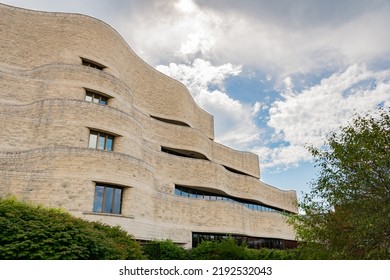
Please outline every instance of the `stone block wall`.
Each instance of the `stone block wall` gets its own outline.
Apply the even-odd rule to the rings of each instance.
[[[204,111],[195,103],[187,89],[180,83],[158,72],[139,58],[114,29],[99,20],[81,15],[30,11],[0,4],[0,115],[1,121],[0,142],[0,196],[12,194],[21,199],[63,208],[77,216],[92,220],[99,220],[112,225],[119,225],[140,240],[169,239],[185,246],[191,246],[191,232],[230,233],[251,236],[295,240],[292,228],[286,224],[284,215],[279,212],[266,212],[252,210],[239,203],[175,196],[175,185],[183,185],[245,200],[293,213],[297,212],[295,191],[282,191],[259,181],[259,160],[255,154],[234,150],[214,141],[213,117]],[[105,183],[123,187],[122,206],[120,215],[92,212],[96,183]],[[115,136],[113,151],[104,151],[88,148],[90,129],[109,133]],[[85,100],[86,88],[108,96],[108,105],[93,104]],[[162,147],[191,151],[204,155],[205,159],[182,157],[162,152]],[[82,57],[106,66],[101,70],[82,65]]]

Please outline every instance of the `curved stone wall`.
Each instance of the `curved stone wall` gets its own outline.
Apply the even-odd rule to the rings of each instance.
[[[271,238],[294,239],[292,229],[285,222],[283,214],[250,210],[239,204],[222,201],[206,201],[175,196],[174,185],[178,184],[216,190],[227,195],[248,200],[289,212],[296,212],[296,193],[292,191],[283,191],[259,182],[259,161],[256,155],[231,149],[214,141],[213,118],[196,104],[187,89],[180,83],[160,73],[141,60],[130,48],[115,30],[101,21],[82,15],[29,11],[0,4],[0,114],[2,122],[2,132],[0,136],[0,195],[11,194],[24,199],[66,209],[76,215],[92,220],[99,220],[113,225],[119,224],[139,239],[171,239],[188,247],[191,243],[191,232],[222,232]],[[92,213],[96,182],[123,186],[121,215]],[[113,151],[102,151],[88,148],[90,130],[107,132],[115,136]],[[162,152],[162,147],[188,151],[204,155],[207,159],[182,157]],[[101,105],[85,101],[86,89],[108,97],[108,105]],[[101,70],[82,65],[82,58],[86,58],[107,67]],[[190,126],[177,125],[182,122]]]

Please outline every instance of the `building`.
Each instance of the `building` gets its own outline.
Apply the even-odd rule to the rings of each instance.
[[[0,5],[0,112],[1,122],[0,145],[0,196],[11,194],[21,199],[65,209],[75,215],[90,220],[98,220],[111,225],[119,225],[140,240],[169,239],[186,247],[196,244],[200,238],[211,239],[228,234],[248,241],[251,246],[288,247],[295,238],[292,228],[286,224],[284,213],[297,213],[295,191],[282,191],[259,181],[259,160],[255,154],[233,150],[214,141],[213,117],[200,108],[182,84],[160,73],[139,58],[116,31],[103,22],[85,15],[41,12]]]

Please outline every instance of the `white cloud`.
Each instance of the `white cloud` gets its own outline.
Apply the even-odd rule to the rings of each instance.
[[[212,49],[212,48],[215,43],[215,41],[211,35],[206,33],[198,32],[197,33],[193,33],[188,35],[185,42],[182,43],[180,49],[176,54],[185,57],[193,55],[200,53],[202,54],[206,54],[208,50]]]
[[[188,13],[190,14],[196,11],[197,11],[197,7],[193,1],[191,0],[180,0],[174,4],[174,7],[179,11],[183,13]]]
[[[203,108],[214,116],[216,132],[216,140],[231,147],[242,148],[252,144],[258,140],[260,132],[254,121],[254,117],[258,112],[260,108],[260,103],[255,103],[253,106],[249,104],[245,104],[228,96],[224,87],[224,82],[226,78],[237,75],[241,73],[241,66],[235,66],[229,63],[218,66],[214,66],[210,62],[200,59],[196,59],[191,65],[170,63],[169,66],[161,65],[155,67],[160,71],[180,81],[187,86],[197,103]],[[211,87],[215,89],[210,90]]]
[[[253,149],[263,156],[264,167],[286,166],[294,165],[304,160],[309,160],[310,156],[303,150],[303,145],[312,145],[318,147],[323,145],[327,134],[347,124],[355,114],[364,114],[380,106],[390,107],[390,70],[376,71],[369,70],[365,65],[354,64],[343,72],[339,72],[321,80],[319,84],[298,92],[293,92],[290,87],[287,92],[282,94],[283,100],[274,102],[269,111],[270,118],[267,125],[274,129],[277,138],[289,144],[273,149],[258,147]]]
[[[151,65],[174,63],[190,63],[197,57],[210,61],[215,64],[224,64],[228,62],[252,67],[268,73],[267,77],[279,83],[287,76],[297,73],[321,72],[326,69],[333,71],[339,67],[382,57],[390,57],[390,37],[388,31],[390,6],[384,2],[371,5],[365,1],[343,4],[335,2],[326,5],[320,2],[301,1],[293,4],[285,2],[286,8],[266,1],[227,1],[228,5],[217,2],[185,0],[171,1],[151,1],[137,13],[131,12],[128,17],[121,15],[115,24],[134,49]],[[136,5],[131,10],[137,9]],[[141,2],[137,2],[139,7]]]
[[[187,60],[195,55],[207,56],[207,54],[214,46],[216,42],[212,34],[209,30],[211,30],[220,23],[220,18],[213,13],[207,13],[199,9],[199,7],[191,0],[179,0],[174,6],[180,15],[179,20],[182,27],[187,32],[182,38],[179,51],[176,51],[176,55]]]
[[[288,76],[288,77],[285,78],[282,82],[283,91],[285,95],[290,94],[292,94],[294,86],[294,84],[292,78]]]
[[[188,87],[195,98],[199,95],[200,91],[212,85],[217,87],[222,90],[224,89],[223,84],[226,78],[230,76],[234,76],[240,74],[242,70],[242,66],[236,66],[230,63],[228,63],[218,66],[213,66],[211,62],[200,59],[195,59],[191,65],[183,64],[170,63],[169,66],[164,65],[160,65],[156,66],[156,69],[182,82]]]
[[[390,3],[386,1],[334,1],[324,3],[320,1],[302,1],[286,2],[282,5],[276,1],[231,1],[225,2],[209,1],[201,1],[203,10],[212,11],[223,19],[219,29],[213,30],[214,37],[218,39],[213,50],[218,58],[235,63],[250,65],[263,70],[280,79],[295,73],[306,73],[328,69],[334,70],[340,67],[379,58],[390,57],[390,36],[387,29],[390,24]]]
[[[252,113],[251,111],[252,116],[256,116],[260,111],[262,107],[262,104],[260,102],[256,102],[253,106],[252,109]]]
[[[151,65],[167,64],[171,62],[178,63],[190,63],[197,57],[208,59],[218,40],[215,35],[220,32],[221,17],[214,12],[200,9],[194,1],[190,0],[156,0],[152,1],[144,1],[149,9],[142,9],[140,13],[130,13],[130,16],[126,18],[121,18],[121,22],[117,21],[115,25],[119,27],[119,29],[132,48]],[[136,3],[141,6],[142,0]]]
[[[283,146],[271,148],[266,146],[258,146],[251,149],[252,152],[259,155],[261,170],[267,170],[271,168],[275,168],[278,170],[282,169],[286,169],[297,166],[300,162],[305,161],[311,160],[311,157],[303,146],[291,145]]]

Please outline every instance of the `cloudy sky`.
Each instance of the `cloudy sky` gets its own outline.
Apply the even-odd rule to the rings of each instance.
[[[184,83],[200,106],[215,116],[216,141],[237,149],[252,151],[260,156],[262,181],[284,189],[295,189],[300,197],[301,192],[308,192],[308,182],[315,178],[314,164],[304,145],[322,146],[327,134],[346,124],[354,114],[363,114],[380,106],[390,107],[390,0],[294,0],[239,0],[73,0],[63,1],[41,0],[0,0],[2,3],[38,10],[82,13],[101,19],[117,30],[140,57],[160,71]]]

